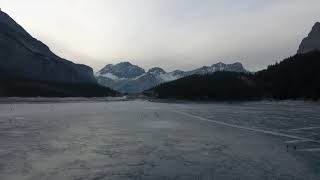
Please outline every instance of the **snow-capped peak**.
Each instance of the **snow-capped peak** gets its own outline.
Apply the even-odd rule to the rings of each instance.
[[[165,74],[166,73],[163,69],[158,67],[153,67],[155,68],[151,68],[148,72],[149,73],[155,75]]]
[[[138,77],[144,74],[145,72],[146,71],[138,66],[130,64],[132,63],[126,62],[122,62],[114,65],[110,64],[106,66],[97,73],[96,75],[101,76],[110,76],[111,73],[114,76],[112,77],[124,78],[128,78],[130,79]]]
[[[114,89],[124,93],[138,93],[153,87],[157,85],[162,83],[176,80],[190,75],[197,74],[211,74],[217,71],[226,71],[243,72],[247,72],[243,67],[241,63],[225,64],[221,62],[214,64],[211,66],[204,66],[200,68],[190,71],[185,72],[180,70],[176,70],[171,72],[167,72],[162,69],[163,68],[157,67],[152,68],[146,72],[141,68],[128,62],[124,62],[114,65],[111,64],[104,67],[104,68],[95,74],[97,78],[99,83],[106,86],[109,86]]]

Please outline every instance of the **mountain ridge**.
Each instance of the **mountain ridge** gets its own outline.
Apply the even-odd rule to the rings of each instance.
[[[308,35],[308,36],[303,39],[298,49],[297,54],[301,54],[308,53],[308,52],[316,50],[320,50],[320,22],[316,22],[312,28],[312,29]]]
[[[241,72],[246,73],[248,72],[243,66],[240,62],[230,64],[226,64],[221,62],[214,64],[210,66],[205,66],[189,71],[175,70],[170,72],[166,72],[163,68],[159,67],[155,67],[151,68],[147,71],[140,67],[132,64],[128,62],[121,62],[115,65],[111,64],[107,65],[95,74],[96,77],[99,84],[106,86],[123,93],[140,93],[146,90],[156,86],[162,83],[173,81],[181,78],[195,74],[210,74],[218,71],[222,71]],[[127,73],[129,74],[122,74]]]
[[[7,14],[0,9],[0,97],[36,97],[40,96],[45,97],[89,97],[114,96],[118,94],[118,93],[106,87],[99,85],[94,77],[93,70],[91,67],[81,64],[76,64],[60,57],[53,53],[48,46],[33,37],[21,26]]]
[[[320,99],[320,70],[320,50],[315,50],[310,52],[296,55],[285,59],[263,70],[250,74],[246,73],[228,72],[223,71],[212,74],[192,75],[174,81],[161,84],[144,92],[145,95],[154,98],[163,99],[199,100],[228,101],[252,101],[268,99],[283,100],[312,100],[316,101]]]
[[[50,81],[68,83],[96,83],[92,68],[82,64],[76,64],[60,57],[53,53],[48,46],[31,36],[28,32],[6,13],[0,10],[0,59],[1,57],[0,65],[0,69],[13,73],[18,76],[33,80]]]

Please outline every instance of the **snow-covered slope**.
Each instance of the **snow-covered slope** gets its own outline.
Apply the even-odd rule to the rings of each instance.
[[[106,66],[95,74],[96,78],[100,84],[106,86],[123,93],[139,93],[145,90],[149,89],[162,83],[176,80],[181,78],[187,76],[195,74],[209,74],[219,71],[246,72],[247,72],[241,63],[228,64],[220,63],[215,64],[211,66],[206,66],[190,71],[186,71],[176,70],[171,72],[167,72],[159,67],[152,68],[146,72],[145,70],[136,65],[132,65],[131,63],[127,62],[123,62],[115,65],[110,64]]]

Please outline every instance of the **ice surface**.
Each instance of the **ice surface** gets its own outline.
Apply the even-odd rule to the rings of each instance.
[[[139,100],[135,101],[107,101],[103,99],[84,100],[68,99],[42,100],[32,99],[22,103],[15,99],[12,103],[8,100],[0,103],[0,180],[29,180],[37,179],[58,180],[137,179],[229,179],[319,179],[320,173],[320,158],[319,129],[315,128],[320,126],[320,104],[297,102],[262,102],[233,104],[221,103],[158,103]]]

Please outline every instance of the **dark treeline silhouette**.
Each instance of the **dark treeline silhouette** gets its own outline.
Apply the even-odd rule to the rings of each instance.
[[[37,96],[44,97],[95,97],[114,96],[118,94],[118,93],[108,88],[92,83],[85,84],[75,83],[68,83],[48,82],[32,80],[18,77],[7,72],[0,70],[0,97],[39,97]]]
[[[319,100],[320,96],[320,51],[314,51],[309,53],[297,55],[284,60],[281,62],[270,66],[266,69],[253,74],[249,74],[229,72],[217,72],[209,75],[196,75],[187,77],[167,83],[162,84],[145,92],[146,95],[161,98],[174,98],[178,99],[205,100],[255,100],[271,98],[283,100],[286,99],[306,99]]]
[[[145,93],[150,95],[154,95],[159,98],[175,98],[180,99],[201,100],[205,100],[207,99],[220,101],[225,100],[256,100],[262,97],[262,89],[257,85],[253,75],[241,73],[231,72],[217,72],[209,75],[194,75],[190,76],[174,81],[167,83],[162,84]]]
[[[284,100],[285,99],[309,99],[318,100],[320,97],[320,51],[314,51],[309,53],[303,54],[299,54],[292,57],[286,59],[279,63],[270,66],[265,70],[260,71],[256,73],[256,77],[264,82],[265,90],[272,98]]]

